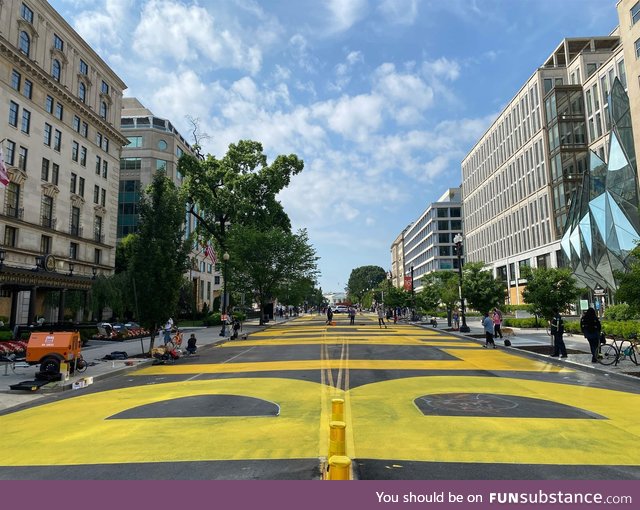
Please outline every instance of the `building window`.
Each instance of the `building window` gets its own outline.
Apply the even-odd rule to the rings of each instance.
[[[100,216],[95,216],[94,223],[94,237],[95,241],[99,242],[103,242],[103,235],[102,231],[103,227],[103,218]]]
[[[33,90],[32,82],[29,80],[25,79],[24,84],[23,91],[23,95],[27,98],[31,100],[32,98],[32,88]]]
[[[108,153],[109,151],[109,139],[106,137],[103,138],[102,148],[104,151]]]
[[[81,196],[83,199],[84,197],[85,183],[85,178],[81,177],[79,178],[78,195]]]
[[[80,150],[80,165],[84,167],[86,166],[87,152],[87,148],[83,146],[82,146]]]
[[[105,101],[102,101],[100,105],[100,112],[99,114],[101,118],[106,120],[108,111],[107,104]]]
[[[81,59],[80,60],[79,65],[79,69],[80,73],[86,76],[87,74],[88,76],[88,66],[86,62]]]
[[[61,131],[56,129],[54,132],[54,147],[53,147],[55,151],[60,152],[61,148],[61,138],[62,134]]]
[[[80,100],[83,104],[86,100],[86,87],[84,83],[80,82],[78,85],[78,96]]]
[[[51,73],[52,77],[55,81],[60,82],[61,76],[61,65],[59,60],[55,59],[53,59],[51,67]]]
[[[70,233],[71,235],[78,236],[80,235],[80,208],[73,206],[71,210]]]
[[[99,249],[95,249],[94,252],[94,263],[97,265],[101,264],[101,250]]]
[[[48,182],[49,178],[49,170],[50,162],[48,159],[44,158],[42,160],[41,176],[41,180],[46,181]]]
[[[12,73],[11,80],[11,84],[12,88],[18,91],[20,90],[21,80],[21,74],[15,70],[13,70]]]
[[[127,149],[132,148],[140,148],[142,147],[143,137],[141,136],[134,136],[130,137],[127,137],[129,144],[127,145]]]
[[[78,142],[74,141],[72,143],[72,160],[76,162],[78,161],[79,146]]]
[[[18,165],[19,169],[26,173],[27,170],[27,165],[28,149],[22,146],[20,146],[19,152],[19,156]]]
[[[52,97],[48,95],[46,97],[45,104],[45,108],[47,112],[51,114],[53,113],[54,101]]]
[[[49,123],[45,123],[44,128],[44,133],[43,137],[44,141],[44,145],[51,146],[52,131],[52,127]]]
[[[54,48],[59,50],[62,51],[64,50],[64,42],[58,35],[54,33],[53,38],[53,42]]]
[[[120,170],[141,170],[141,158],[121,158],[120,163]]]
[[[19,106],[18,104],[12,101],[10,101],[9,116],[9,124],[14,127],[17,127],[18,122],[18,118]]]
[[[156,160],[156,171],[166,173],[167,171],[167,161],[163,160]]]
[[[42,235],[41,238],[41,242],[40,253],[45,254],[51,254],[52,239],[50,236]]]
[[[21,17],[25,20],[31,24],[33,24],[33,11],[24,3],[22,3],[21,10]]]
[[[640,2],[638,2],[631,8],[630,12],[631,18],[631,24],[633,25],[638,22],[639,19],[640,21]]]
[[[70,192],[75,195],[76,191],[77,180],[77,176],[75,173],[71,173],[70,188]]]
[[[15,165],[14,164],[15,154],[15,142],[11,141],[12,140],[7,140],[7,145],[6,150],[7,150],[5,158],[5,163],[11,166]]]
[[[51,183],[57,186],[58,185],[59,171],[59,165],[53,162],[52,166]]]
[[[624,60],[622,60],[618,62],[618,76],[622,84],[625,88],[627,87],[626,74],[624,62]]]
[[[106,189],[101,189],[101,205],[104,207],[106,207]]]
[[[26,31],[21,31],[19,37],[19,50],[27,56],[31,55],[30,54],[30,44],[31,40],[29,36]]]
[[[109,85],[104,81],[102,81],[101,84],[101,92],[104,94],[109,94]]]
[[[13,227],[7,225],[5,226],[4,239],[4,246],[11,247],[15,247],[17,238],[17,229]]]
[[[88,123],[83,121],[81,127],[80,133],[83,137],[87,138],[88,136]]]
[[[159,150],[166,150],[168,146],[166,141],[164,140],[159,140],[157,145]]]
[[[53,224],[53,198],[45,195],[42,198],[41,206],[42,212],[42,226],[49,228],[52,228]]]
[[[94,200],[93,200],[95,204],[99,204],[100,192],[100,190],[99,186],[95,185],[94,186]]]
[[[639,59],[640,57],[640,39],[637,39],[634,44],[636,59]]]
[[[62,121],[63,119],[63,111],[64,113],[63,105],[60,103],[56,103],[55,112],[55,117]]]
[[[20,187],[17,183],[9,182],[6,193],[6,212],[8,216],[15,217],[20,217],[19,202],[20,191]]]
[[[101,133],[97,132],[96,135],[96,145],[101,148],[102,146],[102,140],[103,138]]]
[[[21,131],[26,134],[29,134],[30,130],[30,111],[27,110],[23,108],[22,120],[21,127]]]
[[[100,175],[101,167],[101,158],[100,156],[96,156],[96,167],[95,171],[96,175]]]
[[[73,128],[76,132],[80,132],[80,119],[78,116],[74,115],[73,118]]]
[[[108,162],[105,160],[103,160],[102,177],[106,179],[108,176]]]
[[[78,243],[70,242],[69,253],[69,258],[73,260],[77,260],[78,258],[78,253],[79,247]]]

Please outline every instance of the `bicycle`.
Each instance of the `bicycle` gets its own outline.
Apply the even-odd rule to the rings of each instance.
[[[640,354],[640,341],[636,338],[625,339],[613,337],[611,344],[607,344],[601,345],[598,360],[602,365],[609,365],[613,364],[617,366],[619,362],[628,359],[636,365],[639,365],[638,357]]]

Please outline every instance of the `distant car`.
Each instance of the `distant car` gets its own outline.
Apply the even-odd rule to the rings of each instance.
[[[336,313],[347,313],[349,307],[345,305],[338,305],[334,311]]]

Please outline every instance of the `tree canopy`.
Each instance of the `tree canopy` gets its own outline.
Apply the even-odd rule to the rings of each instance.
[[[376,289],[386,278],[386,272],[382,267],[370,265],[368,266],[362,266],[352,270],[347,285],[347,292],[353,302],[361,302],[363,297],[367,291]]]
[[[233,271],[233,278],[229,285],[242,292],[252,292],[262,311],[265,304],[288,285],[293,287],[303,280],[315,281],[317,273],[317,258],[313,247],[309,244],[307,230],[301,230],[295,234],[280,228],[265,229],[242,225],[235,225],[230,234],[230,257],[229,262]]]
[[[230,225],[261,226],[278,226],[285,230],[290,230],[290,221],[282,206],[276,197],[281,190],[288,186],[292,177],[302,171],[304,164],[295,154],[277,156],[272,164],[268,165],[262,146],[258,141],[242,140],[235,144],[230,144],[226,155],[220,159],[210,154],[201,159],[186,153],[181,156],[178,165],[178,171],[184,176],[183,187],[188,198],[191,213],[199,219],[198,234],[204,240],[214,239],[217,246],[222,251],[227,250],[227,233]]]
[[[479,312],[483,313],[488,311],[503,304],[505,300],[505,289],[502,283],[494,278],[483,262],[467,262],[463,268],[463,296],[468,303],[469,307],[474,309]]]
[[[530,310],[535,316],[550,319],[553,315],[553,310],[557,309],[562,312],[581,295],[582,289],[578,287],[576,279],[568,268],[536,268],[524,267],[521,271],[521,277],[526,278],[527,283],[522,295]]]

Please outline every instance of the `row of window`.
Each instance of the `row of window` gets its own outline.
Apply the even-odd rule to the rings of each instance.
[[[5,227],[3,241],[4,246],[10,247],[14,247],[18,245],[19,231],[20,229],[14,226],[6,225]],[[48,254],[52,253],[53,240],[51,236],[43,235],[42,234],[40,244],[40,254]],[[68,256],[72,260],[80,260],[80,245],[76,242],[70,242]],[[93,257],[93,263],[97,265],[102,264],[102,250],[98,248],[94,248]]]
[[[83,59],[79,59],[78,66],[79,75],[77,95],[80,101],[85,103],[87,99],[87,91],[88,83],[83,82],[89,73],[89,66]],[[20,30],[18,40],[18,49],[28,57],[31,58],[31,44],[32,36],[25,30]],[[51,64],[51,76],[55,81],[60,82],[62,78],[63,65],[60,59],[53,57]],[[31,29],[35,32],[35,28],[33,24],[33,10],[23,3],[21,7],[21,17],[31,25]],[[54,51],[64,54],[64,42],[58,34],[54,33],[52,42]],[[109,107],[106,100],[101,100],[99,107],[99,116],[106,121],[109,111]],[[108,95],[110,87],[103,79],[101,82],[101,94]]]

